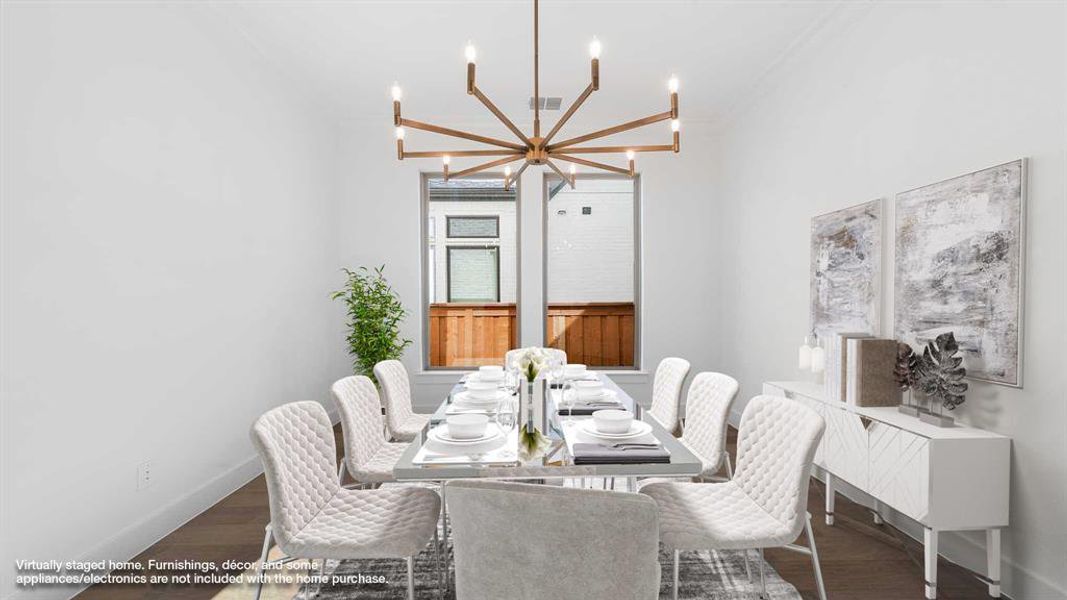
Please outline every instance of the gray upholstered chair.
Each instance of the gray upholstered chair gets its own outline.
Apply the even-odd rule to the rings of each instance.
[[[812,410],[792,400],[763,394],[752,399],[744,409],[739,430],[737,468],[732,480],[719,483],[691,483],[657,482],[643,486],[640,491],[654,499],[659,508],[661,541],[665,548],[674,552],[673,593],[677,599],[679,551],[688,550],[740,550],[744,552],[747,566],[748,551],[755,548],[759,556],[761,597],[765,597],[763,548],[781,547],[811,555],[820,598],[827,600],[815,543],[806,509],[811,467],[815,450],[824,429],[823,419]],[[802,531],[806,533],[808,548],[793,545]]]
[[[413,559],[432,539],[437,549],[437,524],[442,503],[437,493],[426,488],[401,486],[370,490],[354,490],[341,488],[337,475],[335,440],[331,423],[324,408],[316,402],[295,402],[270,410],[259,418],[251,428],[251,438],[263,464],[269,496],[271,521],[267,528],[257,575],[263,575],[272,538],[288,558],[324,559],[407,558],[408,598],[414,598]],[[262,590],[261,582],[256,591],[257,600]]]
[[[690,369],[690,363],[682,358],[670,357],[662,360],[659,364],[654,376],[651,407],[648,412],[656,421],[670,432],[677,435],[681,430],[679,415],[679,407],[682,388]]]
[[[545,598],[580,598],[584,600],[657,599],[660,578],[656,509],[655,503],[642,495],[525,484],[485,481],[460,481],[447,484],[447,503],[453,531],[457,598],[464,600],[541,600]]]
[[[397,360],[385,360],[377,363],[374,367],[374,374],[381,387],[383,404],[385,410],[387,431],[393,440],[399,442],[411,442],[429,421],[429,415],[413,413],[409,376],[403,364]]]
[[[331,393],[339,411],[343,434],[344,455],[339,470],[339,478],[343,482],[346,470],[358,484],[377,484],[394,481],[393,468],[408,445],[407,443],[391,443],[386,439],[379,395],[374,383],[366,376],[349,376],[335,382],[331,387]]]
[[[725,462],[727,476],[732,478],[732,465],[726,447],[727,425],[731,407],[739,388],[738,382],[728,375],[710,372],[701,372],[694,377],[688,389],[686,405],[686,420],[681,440],[684,445],[701,459],[703,467],[700,477],[706,479],[715,477]]]

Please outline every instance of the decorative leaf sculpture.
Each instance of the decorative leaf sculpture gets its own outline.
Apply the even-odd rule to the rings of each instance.
[[[943,407],[952,410],[965,401],[964,395],[969,385],[963,381],[967,370],[961,366],[963,358],[958,355],[959,347],[951,331],[938,336],[926,346],[920,364],[919,387],[926,395],[941,402]]]
[[[915,387],[918,383],[920,368],[920,357],[916,355],[910,345],[898,341],[897,348],[897,357],[895,367],[893,373],[899,389],[903,392]]]

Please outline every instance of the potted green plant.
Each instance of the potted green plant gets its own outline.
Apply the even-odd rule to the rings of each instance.
[[[347,277],[345,288],[332,293],[331,299],[341,299],[347,305],[349,354],[353,356],[353,366],[355,373],[368,376],[374,381],[373,366],[382,360],[400,359],[405,348],[413,341],[400,337],[400,324],[408,314],[398,296],[383,275],[384,265],[371,271],[363,266],[356,270],[342,269]]]

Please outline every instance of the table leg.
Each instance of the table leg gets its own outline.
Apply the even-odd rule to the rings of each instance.
[[[924,548],[925,566],[924,570],[925,582],[925,598],[929,600],[936,599],[938,547],[938,532],[930,528],[924,528]]]
[[[833,487],[833,475],[828,472],[825,475],[825,523],[830,526],[834,525],[834,513],[835,495]]]
[[[988,590],[989,595],[994,598],[1001,598],[1000,584],[1001,570],[1001,529],[988,529],[986,532],[987,556],[987,571],[989,579]]]

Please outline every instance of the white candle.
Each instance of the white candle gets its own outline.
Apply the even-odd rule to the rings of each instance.
[[[798,348],[798,368],[801,370],[808,370],[811,368],[812,348],[805,343]]]
[[[817,346],[811,349],[810,366],[812,373],[820,373],[824,371],[825,367],[825,352],[823,348],[819,346]]]

